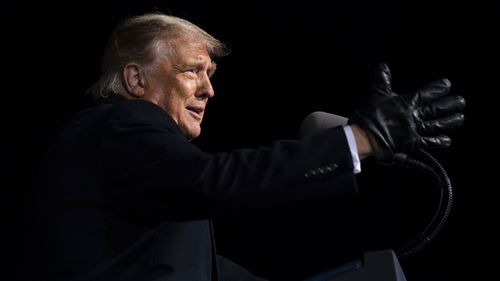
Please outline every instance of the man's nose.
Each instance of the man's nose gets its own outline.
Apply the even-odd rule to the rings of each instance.
[[[199,90],[199,96],[208,97],[206,98],[211,98],[213,97],[215,93],[209,78],[206,74],[205,77],[200,81]]]

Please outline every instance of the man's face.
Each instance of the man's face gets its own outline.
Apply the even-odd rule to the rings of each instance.
[[[146,81],[144,99],[148,100],[156,104],[165,110],[175,121],[179,126],[183,133],[190,139],[198,137],[201,132],[201,124],[208,99],[214,96],[214,91],[211,84],[210,79],[215,70],[215,65],[210,58],[204,45],[193,43],[185,43],[183,44],[178,44],[175,53],[159,58],[157,65],[153,67],[151,72]]]

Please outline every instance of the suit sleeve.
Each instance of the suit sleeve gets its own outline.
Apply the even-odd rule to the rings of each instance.
[[[203,218],[214,215],[221,211],[236,210],[267,207],[346,193],[356,193],[356,186],[352,160],[343,128],[334,128],[312,135],[300,140],[280,140],[267,147],[235,150],[227,153],[207,154],[188,142],[172,119],[158,108],[146,102],[136,102],[123,105],[112,112],[104,125],[100,145],[100,158],[98,167],[101,184],[118,210],[150,218],[165,218],[177,220]]]

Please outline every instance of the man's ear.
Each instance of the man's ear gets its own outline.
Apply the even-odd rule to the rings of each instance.
[[[145,84],[144,69],[140,65],[133,63],[128,63],[124,68],[122,73],[123,75],[123,83],[126,90],[132,97],[139,98],[143,98],[145,91]]]

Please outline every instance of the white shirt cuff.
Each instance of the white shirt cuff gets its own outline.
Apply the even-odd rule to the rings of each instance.
[[[344,131],[347,138],[348,144],[351,154],[353,162],[354,169],[354,173],[357,174],[361,172],[361,165],[360,160],[358,154],[357,147],[353,132],[352,133],[352,128],[349,126],[343,126]]]

